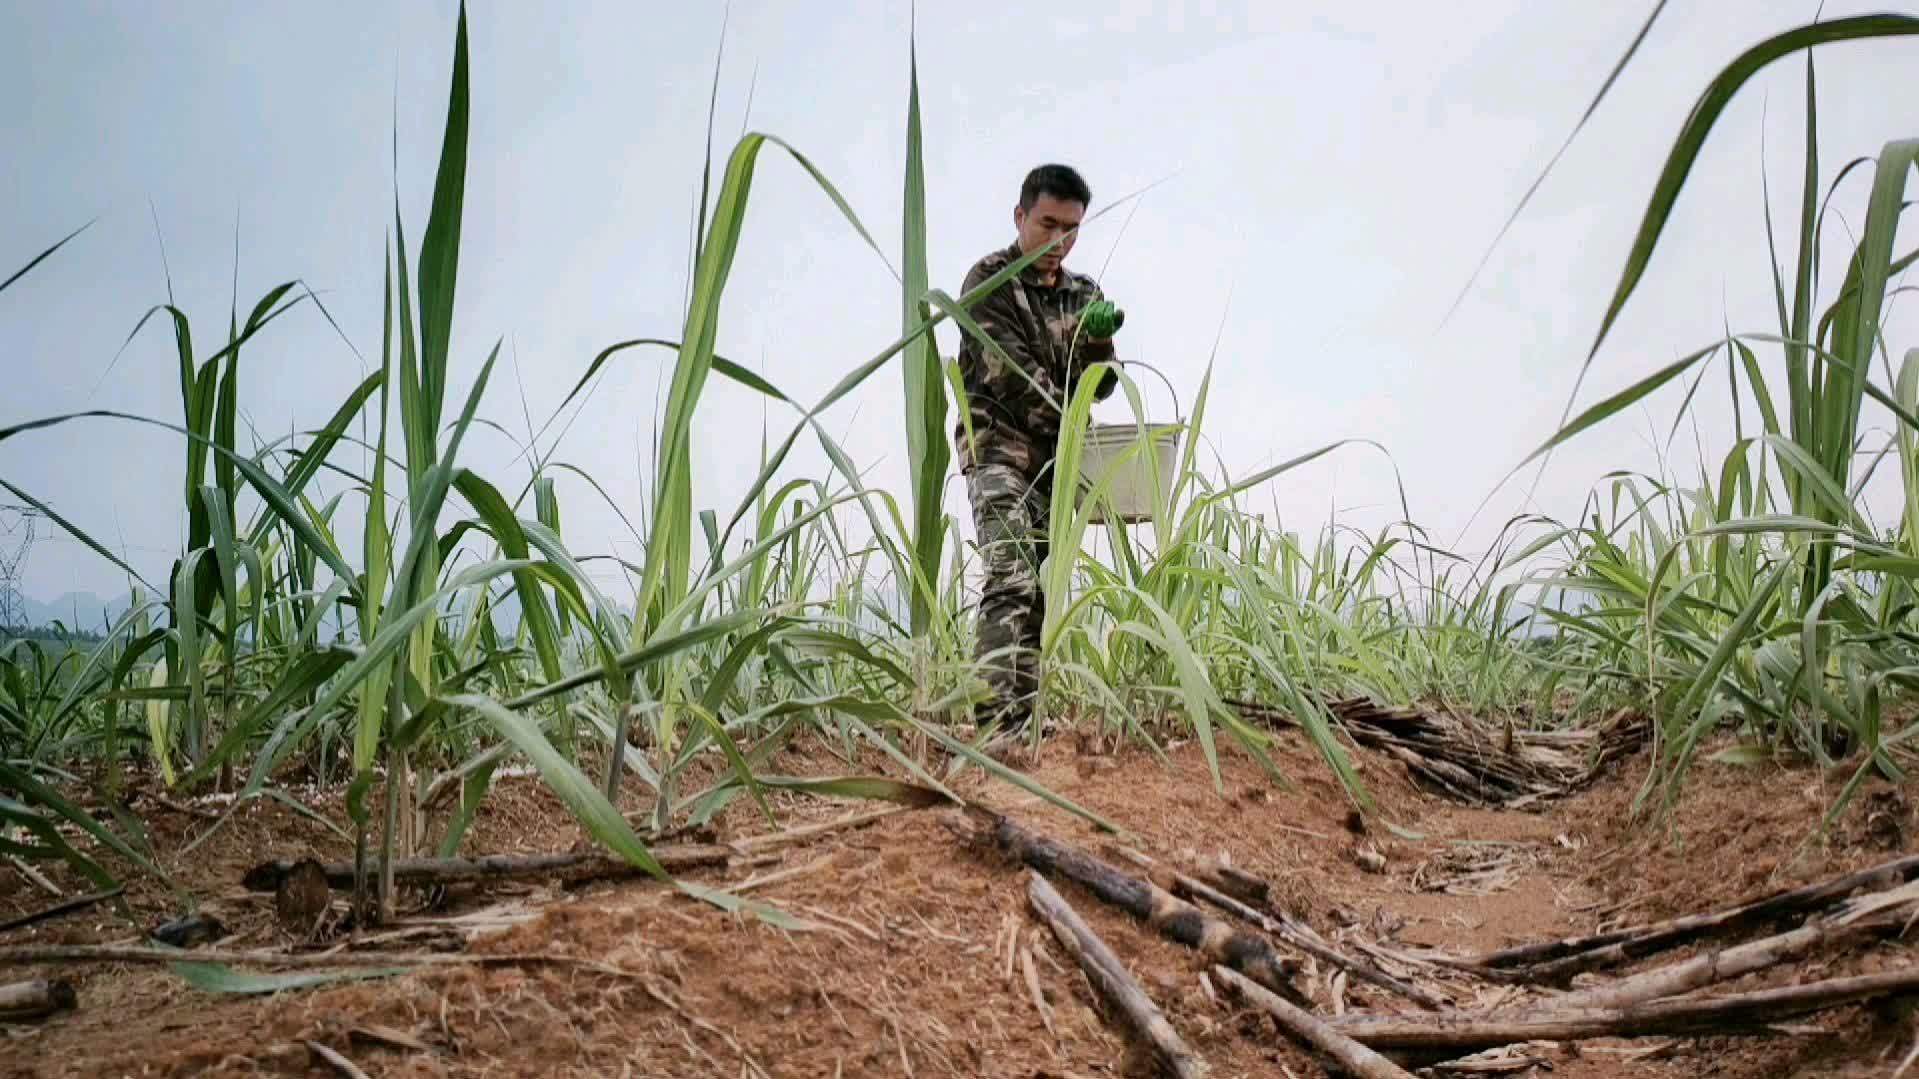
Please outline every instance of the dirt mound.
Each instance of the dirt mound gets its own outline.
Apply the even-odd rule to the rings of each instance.
[[[1604,848],[1586,878],[1617,906],[1607,913],[1634,921],[1654,920],[1733,901],[1755,892],[1787,887],[1863,867],[1913,848],[1913,813],[1906,791],[1876,778],[1863,787],[1826,830],[1820,822],[1841,793],[1846,776],[1836,778],[1809,767],[1769,764],[1694,766],[1676,805],[1663,814],[1659,793],[1645,794],[1649,757],[1642,753],[1599,784],[1590,796],[1566,807],[1568,816],[1590,831]]]
[[[420,948],[458,932],[478,954],[543,953],[591,962],[443,969],[269,996],[207,995],[158,967],[63,967],[79,987],[80,1009],[9,1034],[0,1073],[11,1075],[340,1075],[308,1043],[328,1047],[375,1075],[894,1076],[1088,1077],[1147,1073],[1101,1014],[1082,977],[1026,910],[1023,870],[998,853],[960,844],[935,811],[920,810],[782,848],[776,861],[691,878],[736,887],[809,924],[784,929],[644,881],[456,891],[430,911],[417,893],[390,946]],[[1342,935],[1463,955],[1702,908],[1913,849],[1899,790],[1870,789],[1827,839],[1809,841],[1834,790],[1810,772],[1700,764],[1667,832],[1647,833],[1625,819],[1645,761],[1630,758],[1582,795],[1519,812],[1466,808],[1419,791],[1398,762],[1361,752],[1360,771],[1384,810],[1365,835],[1350,829],[1349,804],[1300,738],[1285,735],[1275,757],[1293,785],[1276,787],[1253,762],[1229,753],[1218,793],[1196,746],[1174,747],[1167,763],[1139,749],[1104,756],[1064,740],[1049,744],[1034,772],[1043,783],[1131,832],[1109,837],[1030,794],[973,777],[960,782],[993,808],[1097,853],[1132,848],[1175,863],[1219,858],[1274,883],[1279,905],[1332,939]],[[1911,1021],[1882,1009],[1853,1008],[1796,1025],[1793,1037],[1602,1042],[1544,1053],[1559,1076],[1885,1075],[1912,1043]],[[1068,887],[1065,891],[1219,1077],[1324,1074],[1262,1019],[1208,992],[1204,959]],[[348,848],[326,827],[273,803],[253,804],[186,856],[176,855],[212,823],[188,812],[155,815],[156,841],[186,885],[239,936],[232,948],[284,945],[269,895],[246,894],[237,882],[250,864],[271,857],[343,858]],[[482,812],[468,849],[489,853],[567,849],[579,834],[536,780],[510,779]],[[103,909],[11,934],[2,943],[131,941],[136,929]],[[783,827],[834,819],[850,807],[776,797]],[[1900,954],[1884,948],[1837,957],[1800,978],[1878,969]],[[751,805],[736,804],[719,821],[722,839],[766,831]],[[142,883],[129,898],[142,919],[178,913],[166,892]],[[1342,997],[1350,1009],[1401,1009],[1385,992],[1354,982]],[[0,911],[31,909],[48,898],[9,876]],[[839,761],[782,760],[785,771],[844,772]]]

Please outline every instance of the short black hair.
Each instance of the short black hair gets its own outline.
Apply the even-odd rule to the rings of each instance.
[[[1049,195],[1062,200],[1078,201],[1084,206],[1091,206],[1091,194],[1089,186],[1077,171],[1065,164],[1045,164],[1035,168],[1027,174],[1021,186],[1019,206],[1023,210],[1030,210],[1041,194]]]

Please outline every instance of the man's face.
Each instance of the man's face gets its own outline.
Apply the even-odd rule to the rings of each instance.
[[[1055,239],[1063,237],[1057,245],[1033,263],[1034,267],[1049,276],[1057,272],[1076,241],[1078,228],[1086,206],[1075,200],[1063,200],[1049,194],[1041,193],[1030,209],[1016,207],[1015,218],[1021,254],[1029,254],[1044,247]]]

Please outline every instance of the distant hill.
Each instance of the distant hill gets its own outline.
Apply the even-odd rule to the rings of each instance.
[[[131,592],[111,599],[104,599],[89,591],[66,593],[47,602],[32,597],[25,597],[25,609],[29,626],[45,626],[58,620],[70,629],[101,632],[130,608],[132,600]]]

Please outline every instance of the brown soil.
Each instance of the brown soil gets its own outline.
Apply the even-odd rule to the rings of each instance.
[[[0,1034],[0,1075],[338,1075],[306,1043],[333,1048],[373,1076],[557,1075],[847,1077],[886,1076],[1089,1077],[1144,1074],[1066,959],[1026,910],[1023,871],[993,852],[961,845],[938,812],[923,810],[783,849],[777,863],[690,878],[714,886],[788,869],[803,870],[752,894],[814,925],[797,932],[715,909],[653,882],[493,887],[453,894],[429,912],[424,894],[403,896],[414,916],[520,912],[525,920],[469,943],[471,952],[556,953],[613,965],[626,975],[559,965],[428,970],[393,978],[251,997],[203,994],[159,966],[78,966],[5,970],[5,979],[58,974],[78,985],[79,1010]],[[1385,758],[1361,755],[1361,771],[1384,811],[1363,837],[1348,830],[1348,804],[1306,746],[1289,736],[1275,756],[1295,786],[1277,789],[1252,762],[1228,753],[1221,796],[1195,746],[1176,747],[1169,766],[1139,749],[1103,756],[1063,739],[1049,744],[1035,774],[1043,783],[1132,831],[1124,843],[1171,863],[1220,856],[1275,883],[1278,901],[1323,932],[1462,954],[1697,910],[1914,850],[1912,814],[1900,789],[1869,786],[1824,839],[1814,833],[1837,785],[1807,770],[1699,764],[1667,828],[1630,820],[1646,758],[1627,760],[1583,795],[1526,813],[1463,808],[1420,792]],[[1613,1041],[1535,1050],[1558,1076],[1857,1076],[1890,1074],[1914,1042],[1914,1022],[1902,1009],[1851,1007],[1797,1024],[1780,1037]],[[274,919],[273,896],[245,893],[239,877],[264,858],[345,859],[351,849],[325,828],[275,802],[253,802],[189,854],[211,820],[149,801],[140,807],[175,879],[229,930],[233,949],[292,945]],[[1062,890],[1135,973],[1217,1077],[1326,1074],[1262,1020],[1202,991],[1203,961],[1067,885]],[[569,849],[579,832],[536,780],[502,781],[477,820],[466,849],[486,853]],[[5,935],[0,944],[136,942],[142,930],[187,908],[150,880],[128,893],[131,919],[106,907]],[[1018,789],[984,782],[975,771],[960,787],[1049,834],[1101,851],[1119,843]],[[1775,982],[1862,972],[1912,960],[1904,946],[1885,945],[1776,975]],[[1049,1033],[1020,973],[1008,978],[999,942],[1010,924],[1030,950],[1056,1033]],[[51,900],[10,870],[0,870],[0,920]],[[858,807],[776,797],[783,827],[836,817]],[[768,830],[766,820],[742,801],[720,818],[725,839]],[[1359,984],[1345,993],[1353,1010],[1400,1010],[1399,1002]],[[791,754],[776,765],[783,772],[844,772],[843,763]],[[425,1046],[406,1050],[367,1038],[370,1028],[402,1032]],[[1367,873],[1351,854],[1366,843],[1386,857],[1385,873]],[[1471,982],[1445,984],[1463,1004],[1475,1003]],[[341,820],[338,803],[318,798],[308,804]]]

